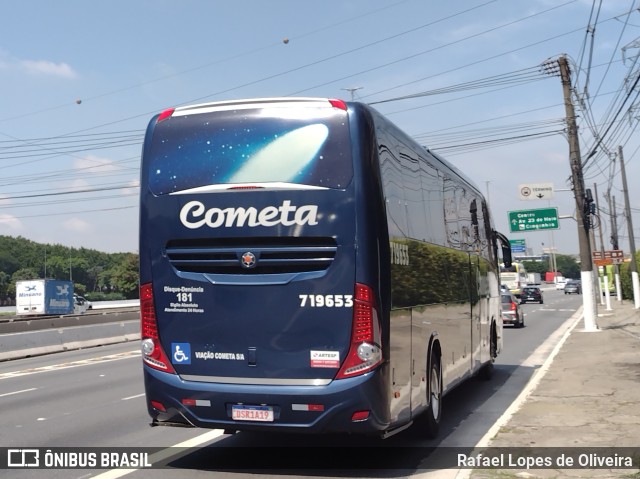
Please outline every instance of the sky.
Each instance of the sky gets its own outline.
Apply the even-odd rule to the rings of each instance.
[[[596,248],[611,249],[611,211],[615,209],[620,247],[629,253],[629,240],[618,151],[621,145],[625,163],[636,247],[640,247],[640,148],[638,99],[640,63],[640,0],[458,0],[452,3],[433,0],[239,0],[231,1],[181,0],[113,0],[106,2],[29,0],[3,1],[0,48],[0,234],[23,237],[38,242],[111,252],[138,252],[138,206],[140,151],[145,128],[153,115],[169,107],[230,99],[281,96],[306,96],[351,99],[371,104],[424,146],[440,154],[468,176],[488,198],[496,228],[512,239],[524,239],[531,255],[552,247],[560,254],[579,253],[562,87],[557,71],[557,58],[566,54],[570,65],[585,183],[598,202],[600,228],[595,231]],[[510,233],[508,212],[551,207],[559,209],[560,229],[523,233]],[[553,184],[553,198],[546,200],[520,200],[521,185]]]

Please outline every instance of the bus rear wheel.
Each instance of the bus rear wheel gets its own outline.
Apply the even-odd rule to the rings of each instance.
[[[432,351],[430,356],[428,377],[427,406],[426,410],[419,419],[418,426],[420,431],[420,435],[426,438],[431,439],[436,438],[438,434],[441,419],[442,409],[442,392],[443,388],[442,381],[442,375],[440,359],[436,353]]]

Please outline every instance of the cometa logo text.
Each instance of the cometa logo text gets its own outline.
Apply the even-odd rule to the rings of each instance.
[[[180,212],[180,219],[185,228],[196,229],[206,225],[211,228],[226,227],[243,227],[270,226],[317,225],[317,205],[305,205],[298,207],[291,205],[291,201],[285,199],[281,206],[268,206],[259,211],[255,207],[243,208],[214,208],[206,209],[205,205],[198,201],[190,201],[183,206]]]

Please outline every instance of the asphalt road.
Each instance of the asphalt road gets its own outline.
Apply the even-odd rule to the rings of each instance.
[[[350,437],[313,437],[300,435],[248,434],[224,435],[220,432],[185,428],[149,427],[143,391],[141,362],[137,344],[118,344],[4,362],[0,363],[0,409],[2,413],[0,447],[166,447],[184,444],[192,449],[172,448],[164,469],[120,470],[2,470],[2,476],[8,478],[88,478],[113,479],[117,477],[189,479],[219,477],[239,478],[257,474],[266,477],[408,477],[429,467],[429,448],[439,446],[475,446],[509,405],[513,402],[538,366],[542,364],[560,336],[558,330],[583,302],[581,296],[568,296],[554,290],[545,292],[545,304],[524,304],[525,328],[505,328],[505,347],[497,362],[493,379],[489,382],[473,379],[460,386],[446,397],[440,439],[431,441],[418,440],[408,431],[383,441]],[[386,457],[385,470],[367,471],[349,468],[348,455],[353,454],[354,464],[360,465],[368,459],[379,468],[379,457]],[[330,469],[300,469],[300,458],[318,461]],[[325,449],[313,448],[298,449],[297,446],[325,446]],[[227,462],[224,470],[218,464],[224,457]],[[263,467],[276,461],[277,469]],[[355,445],[369,446],[363,449],[348,449]],[[225,451],[224,446],[237,446]],[[252,465],[258,465],[258,470],[251,470]]]

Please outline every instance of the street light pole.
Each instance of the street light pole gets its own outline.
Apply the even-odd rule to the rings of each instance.
[[[585,208],[586,196],[579,143],[578,130],[574,108],[571,98],[571,85],[569,64],[566,56],[561,56],[558,60],[563,90],[566,116],[573,189],[576,203],[576,212],[578,227],[578,236],[581,267],[581,278],[583,289],[583,303],[584,325],[585,331],[594,331],[598,329],[596,323],[596,307],[594,281],[592,266],[592,256],[588,231],[590,227],[589,213]]]
[[[350,97],[351,101],[354,101],[355,99],[355,92],[358,90],[362,89],[364,87],[354,87],[350,88],[343,88],[341,89],[350,92]]]

